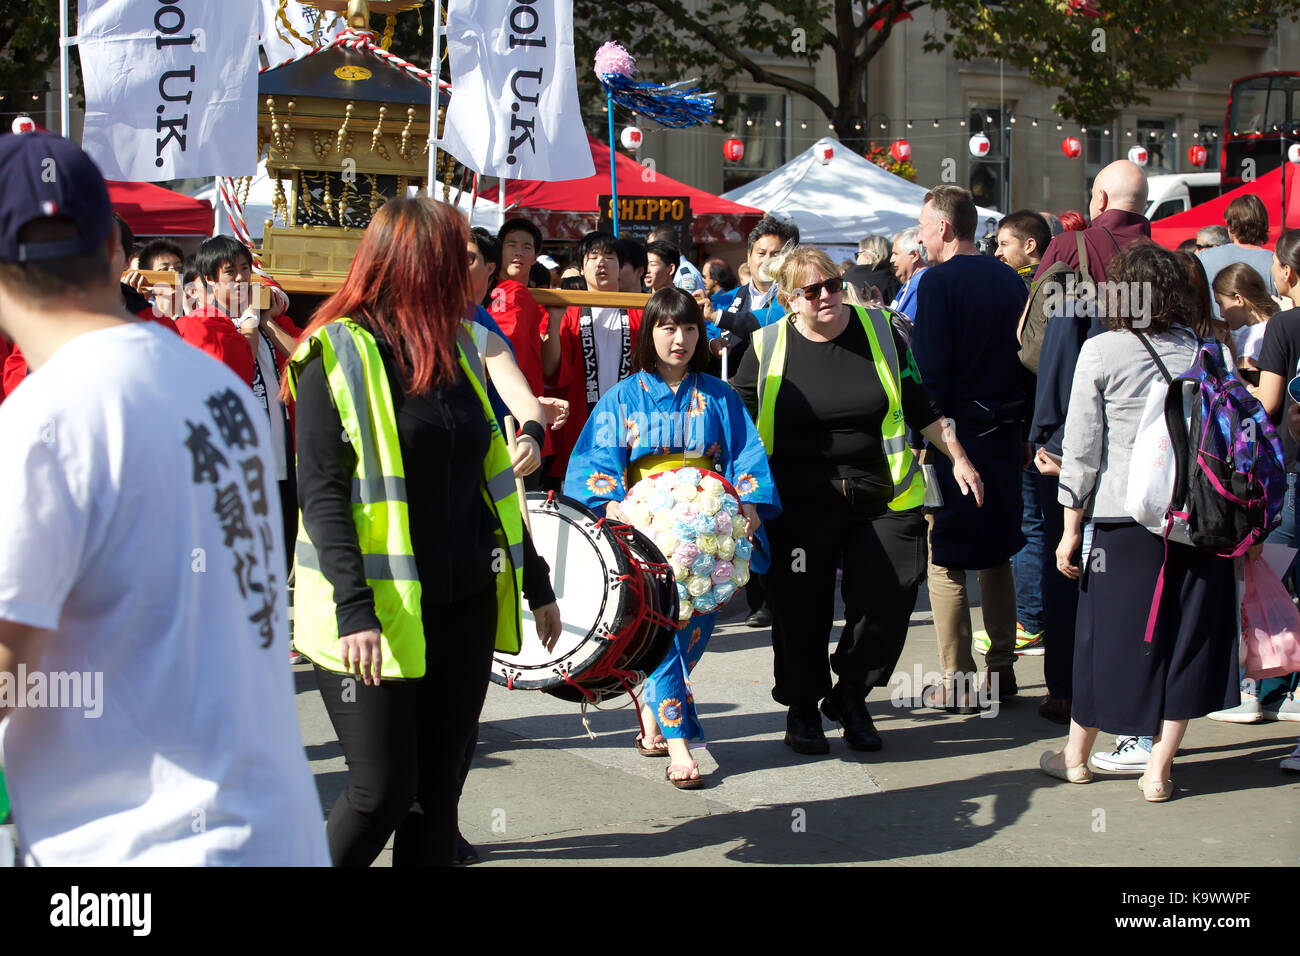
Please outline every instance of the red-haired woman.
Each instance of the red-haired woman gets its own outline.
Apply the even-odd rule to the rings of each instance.
[[[348,764],[349,784],[328,815],[327,834],[334,865],[370,865],[396,828],[395,865],[453,863],[457,844],[456,812],[465,761],[486,691],[493,649],[517,650],[520,642],[520,585],[528,597],[544,641],[558,636],[559,620],[547,574],[522,527],[509,454],[486,397],[482,364],[465,324],[469,296],[468,229],[455,209],[430,200],[401,198],[385,203],[368,226],[343,287],[317,310],[292,359],[284,389],[295,394],[301,524],[296,549],[295,644],[315,666],[320,690]]]

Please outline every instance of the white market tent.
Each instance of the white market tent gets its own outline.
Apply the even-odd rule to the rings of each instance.
[[[251,237],[256,241],[262,240],[265,220],[273,219],[274,182],[267,173],[266,164],[262,161],[250,185],[244,208],[245,221]],[[194,198],[209,201],[217,211],[217,233],[230,235],[234,234],[227,213],[216,192],[215,184],[210,182],[193,193]],[[494,234],[501,222],[499,206],[480,197],[473,207],[471,226],[484,226]],[[467,190],[461,196],[459,207],[463,213],[469,214],[471,195]],[[442,192],[440,187],[436,193],[440,197]],[[451,195],[455,199],[455,188]]]
[[[878,166],[834,139],[824,138],[780,168],[725,194],[721,198],[789,217],[797,224],[803,244],[856,251],[858,241],[872,234],[888,237],[905,228],[915,226],[927,188],[907,181]],[[976,238],[990,231],[989,218],[995,223],[1002,217],[996,210],[980,207]],[[834,151],[828,163],[822,164],[818,149],[826,145]]]

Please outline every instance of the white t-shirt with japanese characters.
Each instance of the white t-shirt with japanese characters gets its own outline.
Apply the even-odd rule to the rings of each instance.
[[[20,842],[31,864],[329,865],[319,800],[301,744],[288,653],[282,527],[269,423],[246,384],[219,362],[150,323],[87,332],[66,344],[0,406],[0,495],[6,515],[0,541],[0,618],[44,628],[37,674],[11,680],[12,709],[3,735],[3,760]]]

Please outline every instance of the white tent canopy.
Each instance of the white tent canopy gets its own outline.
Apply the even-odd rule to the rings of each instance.
[[[723,194],[722,198],[789,217],[797,224],[803,244],[828,247],[856,247],[860,240],[871,235],[891,236],[902,229],[916,225],[926,188],[898,177],[833,139],[825,137],[785,165],[741,187]],[[978,238],[990,230],[988,219],[996,223],[1002,216],[996,210],[979,207]],[[823,164],[817,151],[826,145],[834,151],[831,159]]]
[[[250,235],[256,242],[262,240],[265,220],[275,219],[272,212],[275,183],[267,173],[266,164],[262,161],[250,185],[244,208],[245,221]],[[494,234],[501,221],[499,205],[481,198],[474,204],[470,225],[483,226]],[[219,234],[234,235],[228,215],[216,192],[215,184],[211,182],[193,193],[194,198],[210,201],[217,212],[217,230]],[[469,215],[471,207],[471,195],[467,190],[461,197],[458,206],[464,214]],[[438,187],[435,194],[440,198],[443,191]],[[283,225],[283,221],[277,221],[276,225]],[[454,188],[451,195],[455,198]]]

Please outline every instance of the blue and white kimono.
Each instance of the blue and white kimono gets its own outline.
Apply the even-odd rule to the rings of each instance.
[[[781,507],[763,445],[738,393],[717,377],[690,372],[674,393],[656,373],[641,371],[620,382],[602,397],[593,409],[570,458],[563,493],[602,515],[608,502],[623,502],[630,486],[649,473],[687,464],[716,471],[732,483],[742,504],[754,504],[763,523],[779,515]],[[676,635],[675,645],[645,685],[645,697],[665,737],[703,739],[689,678],[709,640],[717,618],[717,612],[690,617]],[[751,572],[762,573],[770,560],[763,527],[755,535]]]

